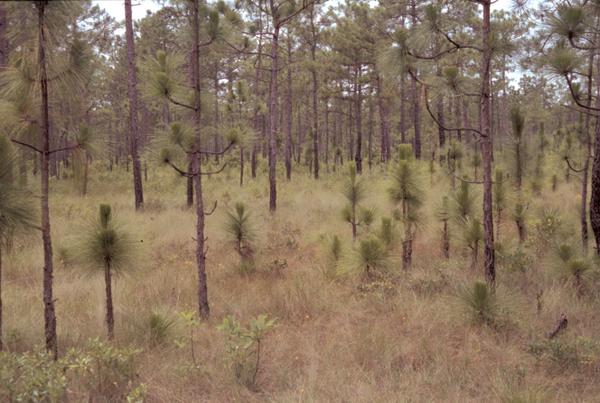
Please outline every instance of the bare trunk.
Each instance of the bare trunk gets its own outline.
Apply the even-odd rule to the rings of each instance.
[[[39,48],[39,56],[41,103],[41,141],[42,145],[41,162],[41,198],[42,232],[44,255],[43,293],[45,328],[45,342],[47,351],[51,352],[56,360],[58,352],[55,305],[53,295],[53,258],[49,206],[49,163],[50,149],[48,80],[47,76],[45,48],[46,44],[45,23],[45,1],[36,2],[38,10]]]
[[[286,96],[286,128],[285,151],[285,159],[286,177],[288,181],[291,180],[292,164],[292,117],[293,113],[292,100],[292,74],[291,59],[292,53],[291,51],[292,41],[288,32],[287,50],[288,60],[287,75],[287,79],[286,83],[287,87]]]
[[[198,154],[194,154],[193,163],[194,180],[194,184],[196,196],[196,212],[197,216],[196,235],[196,255],[198,278],[198,298],[199,314],[201,318],[208,319],[210,312],[208,297],[207,285],[206,266],[205,239],[204,231],[205,221],[201,179],[201,169],[200,158]]]
[[[141,168],[138,152],[138,143],[139,139],[138,126],[138,102],[135,53],[135,46],[134,42],[131,3],[131,0],[125,0],[126,37],[128,66],[128,91],[130,124],[130,150],[133,166],[133,176],[135,200],[135,209],[138,210],[143,207],[143,194]]]
[[[316,49],[317,45],[316,30],[314,19],[314,4],[311,9],[310,16],[312,34],[311,53],[311,59],[313,63],[311,70],[312,82],[312,92],[313,126],[312,134],[313,138],[313,161],[314,167],[313,172],[315,180],[319,178],[319,127],[318,104],[318,80],[316,68]]]
[[[240,147],[240,187],[242,187],[244,182],[244,149],[241,145]]]
[[[2,294],[2,245],[0,242],[0,351],[3,351],[4,347],[3,340],[3,315]]]
[[[113,341],[114,337],[114,312],[113,308],[112,285],[112,274],[110,262],[107,262],[104,270],[105,280],[106,306],[106,322],[108,339]]]
[[[194,152],[191,158],[192,166],[191,170],[196,199],[196,214],[197,218],[196,229],[196,255],[198,279],[198,304],[199,316],[204,319],[208,319],[210,312],[208,298],[206,268],[205,233],[204,235],[205,219],[201,173],[200,145],[201,141],[201,96],[199,62],[199,0],[194,0],[193,7],[193,59],[192,64],[194,88],[194,113],[195,135],[195,143]]]
[[[356,68],[356,82],[355,86],[356,106],[356,128],[357,134],[356,151],[354,159],[355,161],[357,174],[362,174],[362,86],[360,81],[362,76],[362,68],[359,64]]]
[[[580,213],[581,229],[582,249],[584,256],[588,254],[588,226],[587,215],[589,171],[590,160],[592,151],[592,143],[590,131],[590,115],[586,113],[585,120],[585,125],[584,129],[585,137],[586,156],[583,168],[582,178],[581,203],[581,211]],[[588,84],[587,103],[590,107],[592,103],[592,88],[594,53],[591,51],[588,69]],[[541,144],[543,147],[544,140],[542,137]]]
[[[255,73],[255,90],[257,94],[262,95],[261,85],[260,81],[262,70],[262,60],[263,36],[262,33],[259,36],[257,52],[258,52],[257,59],[257,67]],[[264,116],[260,113],[258,108],[255,108],[253,122],[255,131],[261,133],[260,141],[262,142],[265,136],[264,125]],[[251,175],[253,179],[257,177],[257,158],[259,141],[254,139],[251,155]],[[262,32],[263,27],[262,24],[262,13],[259,13],[259,21],[258,29]],[[258,0],[259,8],[262,6],[262,0]]]
[[[377,96],[377,100],[379,113],[381,140],[380,148],[381,150],[381,161],[386,163],[389,159],[390,143],[389,132],[388,111],[387,107],[386,102],[382,93],[382,80],[379,74],[376,76]],[[401,108],[403,111],[404,107],[403,102],[401,100]],[[401,127],[405,123],[401,122]]]
[[[270,119],[268,145],[269,181],[269,210],[274,213],[276,209],[277,194],[276,185],[276,171],[277,155],[276,142],[277,128],[278,106],[278,85],[277,81],[278,71],[278,51],[279,29],[279,22],[276,18],[274,22],[274,28],[272,37],[271,56],[272,61],[270,83],[269,117]]]
[[[490,0],[486,0],[482,2],[483,6],[483,52],[481,64],[481,99],[480,103],[481,117],[481,146],[483,166],[483,216],[484,238],[484,266],[486,281],[494,288],[496,280],[493,222],[492,185],[492,169],[493,151],[490,124],[491,111],[490,110],[490,74],[492,53],[491,46]]]
[[[414,78],[411,83],[411,93],[413,105],[413,119],[414,135],[413,142],[414,154],[416,159],[421,159],[421,133],[420,102],[420,98],[417,83]],[[416,25],[417,23],[416,0],[412,0],[411,5],[411,12],[412,24]],[[415,75],[418,75],[418,72],[415,72]]]
[[[442,243],[443,254],[446,259],[450,259],[450,249],[449,234],[448,221],[444,219],[443,226],[443,245]]]

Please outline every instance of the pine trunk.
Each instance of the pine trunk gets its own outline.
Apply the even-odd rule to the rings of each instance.
[[[0,242],[0,351],[3,351],[4,347],[3,340],[3,314],[2,293],[2,245]]]
[[[135,51],[131,4],[131,0],[125,0],[126,34],[128,69],[128,92],[129,106],[130,128],[130,150],[133,167],[133,176],[135,200],[135,209],[138,210],[143,207],[143,194],[141,170],[141,166],[138,151],[138,143],[139,139],[138,126],[138,102]]]
[[[292,57],[292,41],[288,32],[287,51],[288,60],[287,75],[287,79],[286,83],[287,87],[285,103],[286,113],[286,128],[285,151],[285,157],[286,179],[291,181],[292,165],[292,117],[293,113],[292,100],[292,69],[291,64]]]
[[[198,278],[198,304],[199,316],[204,319],[208,319],[210,312],[208,298],[206,268],[205,236],[204,232],[205,222],[205,217],[203,199],[200,146],[201,144],[201,97],[199,59],[199,31],[200,27],[199,16],[199,0],[193,0],[193,22],[192,26],[193,32],[193,58],[192,63],[194,90],[194,113],[195,135],[195,143],[194,152],[191,157],[192,163],[192,168],[191,170],[196,199],[196,214],[197,218],[196,229],[196,255]]]
[[[480,103],[481,119],[481,146],[483,165],[483,215],[484,237],[484,267],[486,280],[490,286],[495,287],[495,278],[496,280],[493,222],[492,183],[492,167],[493,153],[491,132],[490,87],[490,68],[492,56],[491,43],[490,0],[485,0],[482,2],[483,8],[483,52],[481,64],[481,99]]]
[[[113,307],[112,284],[112,272],[110,263],[107,263],[104,270],[105,280],[106,307],[106,322],[108,339],[113,341],[114,337],[114,312]]]
[[[272,61],[270,81],[269,115],[270,121],[269,128],[268,149],[269,181],[269,210],[275,213],[277,200],[276,177],[277,149],[276,139],[277,131],[278,103],[278,63],[279,59],[278,54],[279,26],[279,21],[275,19],[274,24],[274,28],[272,37],[271,56]]]

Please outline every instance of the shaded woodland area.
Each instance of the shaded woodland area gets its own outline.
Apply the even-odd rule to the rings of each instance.
[[[509,402],[592,401],[598,398],[600,271],[600,3],[596,1],[386,0],[379,1],[253,0],[227,1],[161,0],[158,9],[134,21],[131,0],[124,0],[125,21],[116,21],[98,1],[0,1],[0,401],[454,401],[487,400]]]

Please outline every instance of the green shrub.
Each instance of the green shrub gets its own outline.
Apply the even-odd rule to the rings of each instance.
[[[475,323],[478,323],[488,325],[494,325],[498,312],[498,308],[496,296],[492,290],[484,282],[477,281],[471,286],[464,286],[459,292],[458,296],[464,307],[467,313]]]
[[[63,370],[67,363],[64,358],[54,362],[52,356],[45,352],[27,353],[22,354],[6,352],[0,352],[0,401],[13,402],[61,402],[65,398],[67,387],[67,378]]]
[[[244,327],[231,315],[224,318],[222,322],[217,328],[224,333],[227,339],[226,344],[227,358],[236,379],[240,383],[248,387],[253,387],[256,383],[256,378],[260,368],[261,350],[263,339],[268,332],[275,327],[276,319],[269,319],[267,315],[262,314],[250,321],[249,326]]]
[[[534,341],[529,346],[529,352],[540,361],[546,363],[550,369],[560,370],[559,371],[589,368],[597,368],[600,363],[600,343],[592,339],[581,337],[571,340],[560,338],[549,340]]]
[[[95,398],[101,398],[107,401],[122,401],[134,386],[137,375],[135,357],[142,351],[130,347],[120,348],[108,343],[103,342],[98,339],[93,339],[83,351],[72,349],[66,357],[69,363],[70,382],[81,389],[80,394],[85,395],[91,400]]]

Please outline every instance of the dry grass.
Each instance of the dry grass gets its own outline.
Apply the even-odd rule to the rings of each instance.
[[[236,171],[206,180],[206,203],[219,200],[217,212],[208,219],[208,277],[212,319],[197,330],[194,344],[200,367],[192,370],[189,348],[178,348],[173,341],[186,335],[181,323],[177,322],[164,345],[152,346],[146,342],[145,320],[153,311],[176,320],[180,311],[195,310],[196,280],[193,233],[195,216],[185,208],[184,183],[163,170],[153,173],[145,186],[147,209],[135,215],[127,172],[95,173],[87,198],[78,196],[69,180],[54,182],[51,203],[56,263],[55,292],[57,300],[60,351],[84,344],[88,338],[104,337],[102,277],[90,276],[69,259],[70,250],[77,242],[79,225],[94,215],[100,202],[111,203],[116,216],[141,243],[135,273],[117,280],[115,288],[116,342],[121,345],[140,345],[144,350],[139,357],[139,379],[148,386],[148,400],[176,402],[199,401],[337,401],[341,402],[406,401],[495,401],[518,402],[551,401],[596,401],[600,390],[595,370],[573,369],[557,372],[528,353],[529,343],[544,338],[562,311],[570,318],[565,341],[577,336],[593,338],[600,333],[599,299],[590,293],[579,300],[571,286],[561,281],[552,269],[553,255],[547,250],[537,255],[524,273],[498,269],[498,296],[506,324],[499,330],[471,323],[454,294],[460,285],[482,278],[481,271],[474,272],[456,234],[452,244],[452,259],[446,262],[440,255],[440,226],[433,218],[433,209],[447,187],[439,176],[431,187],[429,175],[424,175],[429,200],[423,210],[424,220],[415,245],[413,269],[402,273],[399,258],[394,263],[387,291],[359,292],[360,279],[351,275],[331,280],[324,275],[323,235],[339,234],[347,255],[352,247],[350,227],[341,220],[342,197],[338,192],[339,172],[316,182],[300,172],[291,183],[280,181],[278,211],[273,217],[267,212],[268,196],[265,175],[239,189]],[[42,244],[36,238],[22,241],[7,262],[4,291],[6,339],[11,350],[30,350],[43,341],[41,289]],[[226,364],[224,336],[215,328],[225,315],[232,314],[243,322],[263,312],[278,319],[279,325],[265,338],[263,363],[254,391],[236,383]],[[249,277],[237,273],[238,258],[222,229],[223,211],[238,200],[248,204],[256,227],[257,272]],[[562,185],[556,193],[547,192],[533,203],[530,221],[532,245],[535,241],[534,227],[537,209],[554,207],[563,213],[563,220],[576,229],[578,200],[576,183]],[[375,207],[378,218],[392,213],[387,199],[385,175],[377,168],[369,176],[370,191],[366,205]],[[505,242],[516,237],[513,224],[507,220],[502,226],[502,237]],[[542,312],[536,310],[536,293],[544,290]],[[274,260],[288,263],[281,271],[274,270]]]

